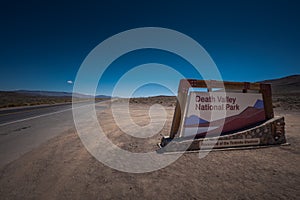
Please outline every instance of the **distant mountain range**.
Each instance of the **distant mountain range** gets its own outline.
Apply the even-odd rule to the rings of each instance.
[[[16,107],[21,106],[29,106],[47,104],[67,103],[71,103],[73,99],[72,96],[73,95],[77,101],[93,100],[95,98],[94,97],[90,95],[80,94],[77,93],[73,94],[69,92],[45,91],[36,91],[22,90],[19,90],[15,91],[0,91],[0,108]],[[101,99],[105,98],[107,99],[111,97],[104,95],[97,95],[96,98],[101,98]]]
[[[282,77],[284,78],[274,79],[261,81],[258,83],[268,83],[272,85],[272,90],[273,94],[279,94],[296,93],[300,93],[300,75],[291,75],[293,76]],[[33,96],[57,97],[72,97],[73,93],[69,92],[46,91],[23,90],[16,90],[14,91],[0,91],[0,93],[10,92],[11,93],[21,94]],[[73,95],[78,98],[93,98],[93,96],[91,95],[87,95],[77,93]],[[97,95],[96,98],[111,98],[110,96],[104,95]],[[163,97],[165,96],[161,96],[159,97]]]
[[[57,97],[71,97],[73,96],[77,98],[91,98],[95,97],[91,95],[87,95],[78,93],[65,92],[49,91],[40,91],[22,90],[17,90],[15,91],[11,91],[20,94],[30,95],[35,96],[40,96]],[[96,98],[111,98],[110,96],[102,95],[97,95]]]
[[[279,94],[296,93],[300,93],[300,75],[291,75],[293,76],[282,77],[284,78],[275,79],[260,81],[260,83],[268,83],[272,85],[272,93],[275,94]]]

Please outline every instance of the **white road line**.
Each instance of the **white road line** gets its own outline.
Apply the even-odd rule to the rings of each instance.
[[[68,111],[73,109],[72,106],[71,108],[59,111],[51,112],[53,113],[48,113],[32,117],[27,118],[14,121],[1,124],[0,123],[0,127],[16,123],[30,120],[42,117],[49,116],[51,115],[60,113]],[[87,105],[85,105],[73,108],[75,109],[80,108],[86,106],[93,105],[91,104]]]

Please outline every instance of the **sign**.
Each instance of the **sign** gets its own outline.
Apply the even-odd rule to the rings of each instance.
[[[222,140],[218,140],[218,138],[206,138],[202,140],[199,145],[205,149],[206,145],[207,147],[214,146],[214,148],[218,148],[233,147],[239,147],[246,146],[259,145],[260,143],[260,138],[253,138],[245,139],[247,138],[241,139],[234,139]]]
[[[179,85],[178,90],[177,103],[175,109],[171,128],[169,136],[164,136],[161,140],[160,146],[163,147],[163,151],[178,151],[220,148],[253,146],[282,144],[286,142],[284,126],[285,124],[283,117],[278,118],[274,118],[272,99],[271,85],[262,83],[234,82],[209,80],[181,79]],[[211,92],[200,92],[190,91],[191,88],[204,89]],[[221,92],[225,90],[232,92]]]
[[[230,92],[232,93],[218,92],[190,92],[185,115],[183,123],[182,122],[181,136],[186,137],[190,136],[205,137],[203,136],[212,137],[218,135],[230,134],[231,132],[248,127],[262,121],[266,120],[263,97],[261,93],[238,93]]]

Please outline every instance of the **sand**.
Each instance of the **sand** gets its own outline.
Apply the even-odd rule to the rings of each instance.
[[[276,109],[276,115],[286,116],[286,133],[287,141],[292,145],[248,150],[218,151],[209,153],[205,158],[199,159],[199,153],[186,153],[172,164],[160,170],[147,173],[137,174],[121,172],[110,168],[98,161],[87,152],[76,133],[76,130],[72,129],[51,140],[0,169],[0,193],[1,199],[298,199],[300,195],[300,124],[300,112],[296,110],[286,110],[282,109]],[[134,152],[145,152],[157,149],[156,144],[160,141],[161,135],[169,135],[174,106],[174,102],[164,102],[164,98],[159,99],[143,100],[132,102],[131,107],[131,114],[136,123],[142,125],[149,123],[148,108],[153,103],[160,103],[165,106],[168,114],[168,120],[161,132],[147,140],[139,139],[126,135],[113,123],[110,111],[106,110],[99,114],[99,119],[106,130],[110,130],[109,137],[113,142],[124,149]]]

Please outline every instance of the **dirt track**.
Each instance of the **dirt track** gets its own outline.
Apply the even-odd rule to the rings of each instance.
[[[249,150],[243,150],[211,152],[207,157],[200,159],[198,153],[186,153],[174,163],[167,167],[158,171],[142,174],[133,174],[121,172],[110,168],[101,163],[91,156],[83,146],[75,131],[71,129],[62,135],[53,139],[4,167],[0,171],[0,193],[1,199],[130,199],[227,199],[297,199],[300,195],[300,124],[299,126],[300,116],[299,112],[278,111],[277,114],[286,116],[286,137],[291,146],[286,146]],[[109,112],[104,112],[99,116],[106,127],[115,131],[109,136],[117,144],[126,150],[135,151],[143,151],[144,145],[148,151],[154,149],[161,136],[158,134],[143,143],[139,141],[132,141],[110,122]],[[141,125],[149,122],[147,107],[141,104],[137,104],[132,107],[132,115]],[[168,121],[160,134],[168,135],[173,111],[173,107],[168,106]]]

